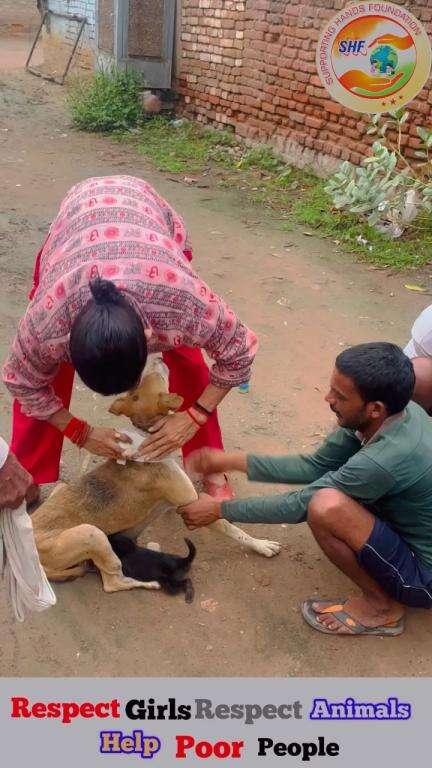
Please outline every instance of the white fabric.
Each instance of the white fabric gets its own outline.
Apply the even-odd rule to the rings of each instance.
[[[119,442],[119,445],[123,446],[123,454],[125,458],[116,460],[118,464],[125,465],[127,459],[131,460],[132,457],[136,452],[142,443],[149,439],[150,435],[147,433],[136,430],[122,430],[122,433],[130,437],[133,443],[125,443]],[[140,463],[155,463],[164,464],[182,476],[186,482],[192,485],[190,479],[184,470],[179,465],[173,457],[174,453],[162,459],[155,459],[150,461],[143,457],[134,458],[133,461]]]
[[[122,429],[121,433],[131,438],[131,443],[129,443],[118,441],[118,445],[122,448],[124,458],[120,459],[117,459],[117,464],[125,465],[127,460],[132,460],[138,463],[163,463],[176,464],[173,458],[174,453],[162,459],[154,459],[150,460],[143,457],[139,457],[133,458],[135,454],[143,443],[145,443],[152,435],[149,433],[136,429],[132,430]]]
[[[411,332],[411,339],[404,350],[405,354],[411,358],[422,356],[432,357],[432,305],[428,305],[421,313],[414,322]]]
[[[132,442],[128,443],[119,441],[118,444],[122,449],[124,458],[116,460],[118,464],[125,465],[127,459],[131,459],[138,450],[142,443],[148,439],[150,435],[144,432],[140,432],[133,430],[122,429],[121,433],[129,437]],[[143,457],[138,457],[133,460],[139,463],[145,463],[147,460]]]
[[[9,447],[7,443],[0,436],[0,469],[2,468],[6,460],[9,453]]]
[[[56,597],[41,565],[35,543],[31,519],[26,510],[26,505],[24,501],[17,510],[4,509],[0,515],[0,572],[3,576],[16,619],[23,622],[27,611],[35,611],[39,612],[56,604]]]

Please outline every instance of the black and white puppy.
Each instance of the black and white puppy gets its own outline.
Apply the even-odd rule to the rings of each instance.
[[[144,582],[157,581],[165,592],[172,595],[184,592],[186,603],[192,603],[194,596],[194,588],[191,580],[185,577],[189,570],[196,554],[196,549],[191,540],[184,538],[190,553],[185,557],[161,552],[145,547],[138,546],[133,540],[122,534],[113,534],[108,536],[112,549],[122,562],[122,569],[125,576]]]

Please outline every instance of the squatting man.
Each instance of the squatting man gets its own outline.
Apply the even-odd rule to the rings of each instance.
[[[317,598],[304,600],[301,614],[314,629],[329,634],[395,636],[404,630],[404,606],[428,608],[432,607],[432,422],[423,408],[413,400],[417,359],[413,361],[398,347],[390,342],[359,344],[342,352],[336,359],[326,400],[337,419],[338,427],[312,455],[288,455],[279,457],[202,449],[194,455],[193,468],[198,475],[240,470],[252,481],[305,485],[303,489],[275,495],[220,502],[204,494],[196,501],[180,510],[186,525],[192,529],[205,526],[220,518],[239,523],[296,523],[307,522],[319,546],[331,562],[360,588],[361,594],[342,602]]]

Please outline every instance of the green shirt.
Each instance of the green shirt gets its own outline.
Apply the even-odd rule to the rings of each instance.
[[[387,420],[367,444],[362,444],[361,439],[355,431],[341,428],[332,433],[315,453],[310,455],[292,455],[278,457],[251,455],[247,457],[248,479],[255,481],[294,484],[307,484],[305,488],[277,495],[249,498],[222,502],[222,516],[229,521],[242,523],[298,523],[306,520],[308,504],[315,492],[322,488],[335,488],[364,505],[378,517],[387,522],[402,537],[424,566],[432,570],[432,421],[421,407],[411,402],[403,413]]]

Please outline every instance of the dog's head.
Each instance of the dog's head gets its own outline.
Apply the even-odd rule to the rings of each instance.
[[[168,392],[167,376],[162,368],[153,366],[151,372],[145,374],[139,386],[127,394],[116,398],[109,408],[110,413],[127,416],[138,429],[146,430],[161,418],[173,411],[177,411],[183,403],[183,397]]]

